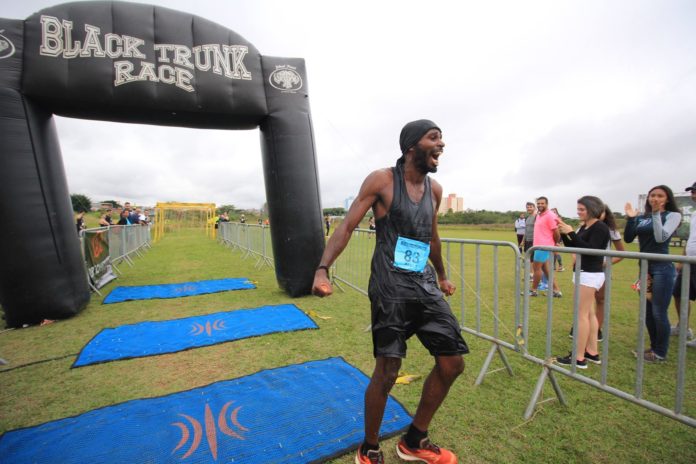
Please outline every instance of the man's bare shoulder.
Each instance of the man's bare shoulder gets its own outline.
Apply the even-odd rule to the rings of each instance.
[[[391,168],[381,168],[383,169],[378,169],[370,173],[365,179],[363,185],[371,190],[380,190],[386,186],[390,185],[393,181],[393,172]]]
[[[381,168],[376,170],[372,172],[368,175],[368,178],[372,177],[376,179],[384,180],[388,181],[393,179],[393,173],[392,168],[386,167],[388,168]]]
[[[438,198],[441,198],[443,189],[440,183],[436,180],[431,177],[430,176],[431,188]]]

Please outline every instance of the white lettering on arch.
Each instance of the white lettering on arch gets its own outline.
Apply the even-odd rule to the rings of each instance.
[[[99,38],[101,32],[100,28],[86,24],[85,27],[86,34],[85,37],[84,44],[80,53],[80,57],[88,57],[92,56],[97,57],[104,57],[105,53],[101,46]]]
[[[111,32],[102,33],[102,28],[84,23],[84,35],[77,40],[72,21],[48,15],[40,15],[41,41],[39,51],[40,55],[53,58],[72,59],[86,58],[99,59],[104,58],[112,60],[114,68],[114,86],[141,81],[173,85],[187,92],[194,92],[195,74],[191,71],[211,72],[229,79],[253,80],[252,74],[245,65],[245,59],[249,52],[248,45],[207,44],[190,47],[179,44],[166,44],[148,43],[142,38]],[[146,61],[148,54],[154,58],[153,62]]]

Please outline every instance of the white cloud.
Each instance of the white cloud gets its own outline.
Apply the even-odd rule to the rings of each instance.
[[[241,34],[267,56],[300,56],[306,59],[323,206],[342,206],[344,198],[355,194],[366,174],[375,169],[393,164],[398,155],[398,134],[405,121],[424,117],[433,119],[442,127],[447,147],[437,177],[446,191],[463,195],[466,207],[498,210],[521,209],[525,201],[545,193],[564,215],[574,215],[576,199],[583,194],[596,193],[617,210],[653,185],[664,183],[679,191],[696,180],[696,114],[696,3],[687,1],[539,2],[356,1],[348,3],[297,1],[212,1],[158,0],[151,2],[206,17]],[[141,203],[170,200],[227,202],[244,207],[259,207],[265,200],[258,131],[242,132],[155,127],[59,119],[57,123],[71,191],[87,194],[96,199],[127,199]],[[5,4],[3,15],[20,18],[55,2],[34,0]]]

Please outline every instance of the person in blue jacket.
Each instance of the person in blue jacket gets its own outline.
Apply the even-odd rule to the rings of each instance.
[[[624,239],[626,243],[632,243],[637,236],[639,240],[639,249],[641,253],[669,254],[669,241],[681,222],[681,216],[671,189],[663,184],[649,190],[645,206],[645,213],[640,216],[630,203],[626,203],[625,210],[627,221],[624,233]],[[633,353],[637,356],[642,355],[646,362],[661,362],[667,357],[671,327],[668,316],[668,309],[673,289],[675,274],[675,268],[673,262],[648,260],[648,280],[652,282],[652,298],[646,302],[646,326],[648,330],[650,341],[650,348],[643,353]]]

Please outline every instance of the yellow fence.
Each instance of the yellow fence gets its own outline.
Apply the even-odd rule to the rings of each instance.
[[[166,228],[173,219],[169,217],[171,212],[175,212],[177,216],[174,219],[173,223],[181,223],[184,216],[194,217],[198,221],[193,221],[191,225],[203,223],[207,235],[215,239],[215,230],[214,225],[216,220],[215,215],[216,207],[214,203],[190,203],[168,202],[158,202],[155,207],[155,214],[154,241],[158,241],[164,234]],[[192,214],[197,214],[197,216],[192,216]]]

